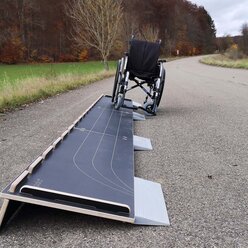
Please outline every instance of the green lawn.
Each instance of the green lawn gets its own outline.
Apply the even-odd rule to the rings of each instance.
[[[85,85],[102,79],[114,75],[116,66],[116,62],[112,61],[109,63],[110,69],[109,71],[104,71],[104,65],[100,62],[70,63],[44,64],[16,65],[0,65],[0,112],[15,108],[24,104],[48,97],[70,90],[74,89],[82,85]]]
[[[248,69],[248,58],[240,59],[235,60],[231,59],[224,55],[216,55],[214,56],[208,56],[201,59],[200,62],[204,63],[205,64],[217,66],[231,68],[233,68]]]
[[[79,75],[96,73],[103,70],[103,63],[94,61],[92,62],[70,63],[41,64],[37,64],[7,65],[0,65],[0,87],[1,87],[7,84],[16,84],[16,82],[26,78],[45,77],[45,78],[54,77],[63,74],[75,74]],[[112,61],[108,64],[110,65],[110,69],[114,69],[116,65],[116,62]]]

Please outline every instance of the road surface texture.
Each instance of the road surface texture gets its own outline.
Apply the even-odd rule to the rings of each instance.
[[[223,247],[248,248],[248,99],[248,70],[216,68],[198,63],[199,56],[175,61],[166,64],[167,76],[165,92],[157,116],[148,118],[145,122],[135,122],[135,134],[151,138],[154,150],[147,152],[135,152],[136,176],[161,183],[164,193],[171,223],[170,227],[156,227],[138,226],[57,210],[32,206],[25,206],[20,213],[0,235],[0,247],[148,247]],[[46,100],[0,116],[0,188],[2,189],[36,158],[53,141],[101,94],[112,94],[113,77]],[[129,96],[139,101],[143,98],[139,91],[134,90]]]

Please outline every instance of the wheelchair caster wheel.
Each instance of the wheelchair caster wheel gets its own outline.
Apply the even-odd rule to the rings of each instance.
[[[153,108],[153,104],[148,104],[146,107],[146,111],[150,113],[151,113]]]
[[[152,103],[147,103],[147,105],[146,103],[144,107],[147,113],[154,115],[156,114],[156,111],[154,111],[154,104]]]

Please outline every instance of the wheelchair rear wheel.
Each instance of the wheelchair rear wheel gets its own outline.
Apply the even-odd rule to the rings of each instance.
[[[117,65],[117,69],[116,71],[114,83],[112,95],[112,101],[116,110],[118,110],[122,105],[123,107],[125,96],[124,83],[122,78],[122,74],[121,70],[122,66],[122,60],[119,60]]]
[[[156,101],[157,108],[159,106],[162,96],[164,88],[165,80],[165,69],[162,74],[161,82],[158,90],[158,95]]]
[[[120,74],[121,60],[119,60],[117,66],[115,77],[114,82],[112,94],[112,102],[115,103],[117,99],[116,100],[117,93],[118,95],[118,90],[120,82],[121,76]]]
[[[117,95],[117,100],[115,104],[115,108],[116,110],[120,109],[121,105],[122,107],[124,103],[124,95],[120,93]]]

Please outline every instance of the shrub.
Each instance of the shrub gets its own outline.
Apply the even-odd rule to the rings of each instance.
[[[179,55],[181,56],[185,56],[186,54],[186,56],[191,55],[192,48],[188,42],[180,41],[179,41],[176,46],[176,50],[179,51]],[[177,55],[177,52],[176,53]]]
[[[18,37],[14,37],[7,41],[3,46],[0,60],[2,63],[11,64],[15,64],[23,61],[25,52],[25,47],[21,41],[22,40]]]
[[[89,58],[89,54],[87,49],[83,49],[79,54],[79,61],[84,62],[88,60]]]
[[[42,63],[50,63],[54,61],[55,60],[51,57],[47,55],[42,55],[38,57],[38,61]]]
[[[244,57],[244,53],[243,55],[242,51],[240,51],[238,46],[237,44],[233,44],[230,48],[226,50],[225,56],[226,56],[230,59],[236,60],[238,59],[242,59]]]
[[[37,49],[35,49],[31,51],[30,56],[29,54],[28,62],[33,63],[35,63],[38,59],[38,53]]]
[[[77,61],[77,59],[74,55],[70,54],[61,54],[59,57],[58,61],[61,62],[73,62]]]
[[[111,58],[113,58],[115,60],[121,57],[122,57],[122,56],[124,53],[126,49],[125,50],[125,46],[126,44],[122,41],[118,40],[114,43],[113,47],[110,57]]]

